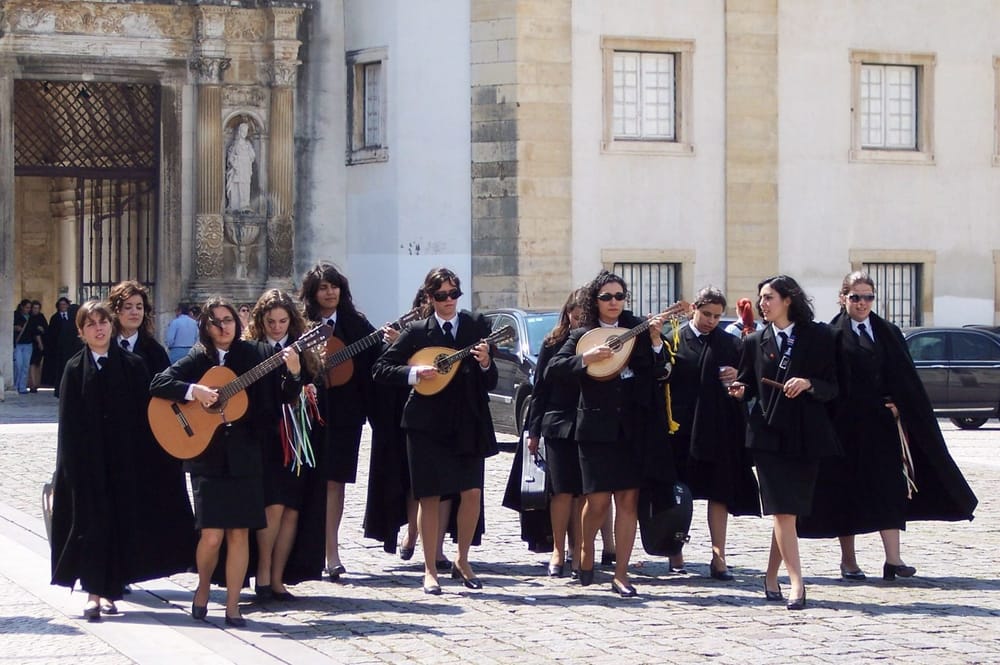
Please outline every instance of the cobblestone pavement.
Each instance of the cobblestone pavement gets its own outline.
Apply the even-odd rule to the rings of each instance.
[[[222,629],[222,591],[213,591],[208,623],[192,622],[187,615],[196,578],[191,573],[137,585],[122,604],[123,614],[92,625],[79,618],[84,595],[48,585],[48,552],[41,520],[40,489],[54,467],[56,400],[45,392],[34,395],[9,395],[0,408],[0,582],[8,591],[0,596],[0,663],[228,663],[624,663],[926,662],[935,664],[1000,662],[1000,608],[998,503],[991,490],[1000,486],[1000,425],[994,420],[978,431],[961,431],[942,421],[950,448],[981,501],[973,523],[913,523],[903,537],[904,559],[918,568],[918,578],[881,582],[882,548],[877,535],[858,537],[859,559],[871,578],[864,583],[846,583],[838,578],[839,553],[835,541],[802,541],[802,551],[808,591],[808,609],[798,613],[764,602],[761,588],[770,528],[769,520],[742,518],[730,520],[729,557],[736,580],[729,584],[707,578],[709,550],[704,504],[698,501],[687,555],[691,575],[670,575],[664,560],[636,550],[633,573],[640,597],[622,600],[609,592],[610,571],[600,571],[591,588],[543,575],[547,556],[528,553],[519,540],[516,515],[499,504],[512,456],[504,453],[487,461],[487,533],[482,547],[473,549],[472,561],[486,588],[476,593],[442,576],[444,595],[432,598],[421,593],[421,564],[384,554],[379,543],[361,538],[368,435],[366,431],[359,485],[350,486],[342,535],[342,557],[349,571],[341,583],[309,582],[294,587],[298,603],[258,605],[245,593],[246,630]]]

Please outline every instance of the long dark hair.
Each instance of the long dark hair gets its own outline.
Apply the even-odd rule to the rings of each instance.
[[[432,311],[433,307],[430,302],[432,296],[441,286],[444,282],[451,281],[455,286],[455,288],[461,289],[460,280],[456,274],[448,268],[442,267],[438,267],[429,271],[425,277],[424,283],[421,289],[425,295],[426,303]]]
[[[623,290],[627,293],[628,289],[626,283],[623,278],[606,270],[602,270],[590,283],[585,286],[586,293],[583,305],[583,315],[582,319],[583,325],[591,327],[598,324],[599,320],[599,313],[597,297],[602,287],[610,283],[617,283],[621,285]]]
[[[547,334],[543,341],[544,347],[552,347],[556,345],[561,344],[568,338],[572,326],[571,319],[571,314],[574,309],[579,308],[584,309],[587,291],[586,287],[580,287],[570,294],[562,308],[557,325]]]
[[[309,320],[318,321],[321,317],[320,308],[315,299],[321,282],[326,281],[335,286],[340,288],[340,295],[337,310],[338,316],[342,314],[347,316],[356,318],[360,315],[355,306],[347,277],[332,263],[320,262],[304,274],[300,291],[300,299],[305,305],[306,316]]]
[[[782,274],[763,279],[757,286],[758,294],[764,286],[769,286],[783,298],[790,298],[790,303],[788,311],[788,320],[794,324],[811,322],[815,319],[811,300],[793,278]],[[758,313],[763,319],[763,314],[758,299],[757,308]]]
[[[213,308],[223,307],[228,309],[235,321],[235,330],[234,343],[242,337],[242,324],[235,306],[231,301],[221,296],[214,296],[203,304],[198,320],[199,340],[209,357],[218,362],[218,352],[208,331],[212,318],[212,312]]]
[[[306,328],[306,324],[300,311],[291,295],[279,289],[269,289],[262,294],[256,303],[251,307],[250,318],[245,337],[255,341],[268,341],[264,319],[267,313],[276,308],[283,308],[289,315],[289,326],[287,332],[289,343],[296,341],[301,337]]]
[[[112,287],[108,295],[108,303],[113,314],[113,331],[115,335],[120,334],[121,330],[118,318],[119,313],[125,301],[135,295],[140,295],[143,303],[143,320],[139,328],[139,334],[148,337],[154,337],[154,314],[148,291],[142,284],[134,280],[126,280]]]

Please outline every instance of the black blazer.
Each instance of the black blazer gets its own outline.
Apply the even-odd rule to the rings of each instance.
[[[488,404],[488,392],[496,387],[498,379],[496,364],[492,362],[487,370],[483,370],[473,356],[469,355],[461,364],[451,382],[439,393],[427,397],[412,390],[403,409],[401,425],[404,429],[421,431],[452,442],[460,453],[485,457],[499,452]],[[482,316],[463,311],[459,315],[457,337],[454,344],[448,344],[435,316],[408,325],[394,343],[375,363],[373,373],[375,381],[390,385],[407,386],[410,368],[409,360],[412,355],[423,348],[437,346],[463,349],[490,335],[490,323]]]
[[[835,341],[832,332],[825,323],[796,323],[793,331],[794,343],[787,372],[779,376],[779,365],[782,355],[778,348],[773,326],[769,325],[744,339],[737,380],[746,385],[744,399],[759,398],[749,416],[747,448],[776,452],[797,457],[817,458],[841,453],[829,416],[826,404],[838,395]],[[814,390],[793,399],[787,399],[779,389],[764,385],[760,380],[765,377],[783,382],[793,377],[808,378]]]
[[[589,329],[580,328],[573,331],[549,363],[545,379],[576,378],[580,389],[575,425],[575,439],[579,441],[618,442],[621,432],[628,439],[644,436],[650,430],[642,420],[658,411],[652,409],[657,398],[656,379],[665,375],[666,350],[662,348],[659,354],[654,354],[647,334],[640,335],[635,341],[628,365],[634,373],[634,378],[623,380],[619,376],[604,382],[590,378],[576,349],[579,340]],[[625,310],[618,321],[621,328],[632,328],[644,321]]]
[[[546,369],[551,359],[562,345],[557,344],[553,346],[543,345],[536,362],[535,379],[532,392],[528,421],[528,431],[531,436],[561,439],[573,439],[579,396],[579,383],[572,377],[558,377],[546,376]]]
[[[210,444],[202,454],[188,462],[187,468],[192,474],[214,476],[237,476],[260,475],[262,471],[261,446],[274,426],[274,405],[280,402],[291,403],[297,398],[301,389],[301,379],[294,379],[285,372],[278,392],[275,382],[264,377],[246,388],[249,402],[246,414],[239,421],[217,428]],[[151,395],[177,401],[184,401],[188,386],[199,382],[205,373],[216,364],[215,359],[209,357],[205,349],[199,345],[189,354],[153,377],[150,387]],[[236,339],[226,355],[225,366],[240,376],[265,360],[273,350],[267,344]]]
[[[131,351],[143,358],[151,375],[157,374],[170,366],[168,353],[158,341],[146,334],[140,330],[135,347]]]
[[[324,388],[321,401],[327,426],[331,428],[353,428],[362,425],[370,414],[373,397],[372,376],[372,367],[381,350],[381,346],[376,344],[352,357],[354,371],[349,381],[341,386],[329,387],[322,386],[325,373],[321,373],[317,378],[317,382]],[[376,330],[374,326],[362,315],[351,316],[343,313],[338,313],[334,333],[346,346],[365,337]]]

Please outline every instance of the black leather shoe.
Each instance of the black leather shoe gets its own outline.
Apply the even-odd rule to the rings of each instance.
[[[225,625],[236,628],[242,628],[246,627],[247,623],[245,619],[241,616],[233,617],[226,615],[225,618]]]
[[[601,557],[601,566],[612,566],[616,561],[616,556],[615,552],[607,551],[603,551]]]
[[[270,585],[255,585],[254,590],[257,599],[261,601],[266,601],[272,599],[275,595]]]
[[[580,582],[581,586],[588,586],[592,584],[594,579],[594,570],[592,569],[589,570],[579,569],[578,574],[578,578]]]
[[[853,570],[849,570],[841,564],[840,569],[842,579],[852,581],[862,581],[866,580],[866,575],[859,567]]]
[[[83,617],[87,619],[88,622],[97,622],[101,620],[101,616],[100,607],[97,601],[89,601],[85,606],[83,610]]]
[[[346,568],[342,565],[338,565],[332,568],[328,568],[324,571],[328,576],[330,582],[334,582],[338,581],[341,575],[346,573]]]
[[[717,580],[724,581],[733,581],[734,579],[733,575],[730,573],[728,568],[724,568],[720,571],[715,569],[710,563],[710,577]]]
[[[686,574],[689,572],[684,565],[678,566],[676,567],[670,564],[669,569],[669,573],[680,574]]]
[[[446,558],[443,558],[436,561],[435,564],[436,570],[439,572],[448,572],[451,568],[452,562]]]
[[[883,580],[890,581],[898,577],[908,578],[914,576],[917,571],[915,567],[909,566],[903,564],[897,565],[885,563],[883,569]]]
[[[203,606],[199,606],[193,603],[192,604],[191,611],[191,615],[194,620],[204,620],[207,616],[207,605]]]
[[[117,615],[119,611],[114,601],[106,600],[107,599],[100,601],[100,610],[102,614],[109,615]]]
[[[451,574],[452,579],[462,579],[465,587],[471,589],[477,590],[483,588],[482,582],[476,577],[466,577],[457,564],[452,563]]]
[[[297,596],[293,595],[290,591],[285,590],[280,592],[278,591],[273,591],[272,594],[273,599],[279,601],[284,602],[288,602],[292,601],[297,600]]]
[[[803,595],[799,598],[790,598],[786,606],[787,610],[800,610],[805,609],[806,605],[806,591],[803,587]]]
[[[767,588],[765,579],[764,584],[765,597],[767,601],[779,602],[784,600],[779,583],[777,591],[772,591]]]
[[[637,592],[634,586],[628,584],[620,585],[614,580],[611,581],[611,590],[615,593],[624,598],[634,597],[637,596]]]
[[[406,561],[410,560],[413,556],[415,552],[415,547],[399,547],[399,553],[400,559]]]
[[[425,594],[432,595],[442,595],[442,590],[439,584],[434,584],[432,585],[425,585],[422,587]]]
[[[547,572],[549,577],[563,577],[564,564],[555,564],[550,562],[547,566]]]

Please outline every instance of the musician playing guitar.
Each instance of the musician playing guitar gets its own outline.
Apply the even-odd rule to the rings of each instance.
[[[285,363],[281,382],[258,381],[246,388],[250,406],[242,419],[218,428],[204,453],[186,462],[193,488],[196,525],[201,531],[196,553],[199,581],[192,607],[192,616],[198,620],[206,616],[212,574],[216,566],[223,537],[227,546],[225,570],[227,592],[226,624],[237,628],[246,625],[239,608],[239,597],[248,565],[248,529],[260,529],[266,526],[262,474],[262,445],[275,423],[268,417],[273,411],[265,405],[281,401],[290,403],[297,399],[301,388],[299,355],[291,346],[281,351]],[[150,387],[152,396],[181,402],[196,400],[205,408],[216,406],[220,395],[214,387],[197,383],[211,367],[223,365],[239,375],[251,370],[269,357],[273,350],[265,344],[240,339],[242,330],[236,307],[227,300],[215,297],[205,304],[199,319],[199,344],[188,355],[153,377]]]
[[[614,497],[616,562],[612,591],[624,597],[635,596],[636,592],[629,580],[628,567],[637,529],[637,506],[640,486],[651,472],[668,476],[657,481],[672,483],[674,473],[666,443],[666,426],[661,399],[656,390],[655,377],[665,373],[666,355],[661,337],[663,319],[658,315],[644,321],[625,309],[627,289],[623,278],[603,270],[587,287],[582,326],[573,331],[549,363],[545,376],[574,378],[579,382],[580,394],[574,435],[579,446],[584,496],[582,559],[578,577],[583,586],[593,583],[594,572],[594,540]],[[588,374],[588,365],[610,360],[616,353],[612,339],[581,353],[577,345],[587,332],[603,327],[629,329],[648,325],[648,333],[639,335],[624,366],[612,377],[595,378]]]
[[[423,544],[425,568],[423,587],[425,594],[441,594],[436,566],[439,531],[438,505],[443,496],[459,495],[458,524],[458,554],[452,565],[452,578],[463,579],[466,588],[481,589],[481,582],[473,575],[468,556],[480,519],[485,458],[498,451],[488,404],[488,392],[497,385],[498,371],[491,359],[489,345],[481,341],[490,334],[490,326],[484,317],[458,311],[457,304],[462,294],[459,277],[445,267],[428,272],[423,288],[434,310],[433,315],[422,321],[411,323],[374,365],[375,381],[398,386],[415,385],[440,375],[437,367],[425,364],[410,366],[410,358],[426,347],[472,348],[469,356],[462,360],[453,379],[440,391],[428,395],[412,391],[404,408],[401,425],[406,432],[412,491],[419,504],[418,513],[419,534]]]

